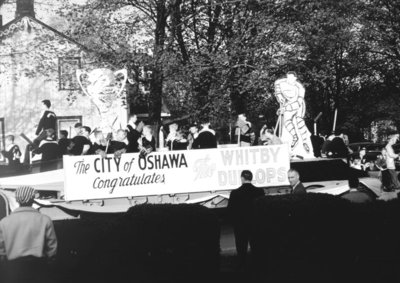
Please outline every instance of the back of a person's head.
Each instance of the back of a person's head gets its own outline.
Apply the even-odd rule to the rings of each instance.
[[[19,187],[15,192],[15,198],[21,207],[32,206],[36,193],[36,192],[34,189],[34,188],[27,186],[22,186],[24,187]]]
[[[87,126],[82,126],[83,131],[84,129],[89,135],[91,132],[91,128]]]
[[[60,133],[60,135],[64,137],[65,138],[69,137],[68,136],[68,131],[64,130],[61,130]]]
[[[252,181],[253,177],[253,175],[251,171],[247,170],[243,170],[241,174],[241,177],[246,181]]]
[[[51,104],[50,100],[46,99],[41,101],[43,102],[42,103],[48,108],[52,107],[51,106]]]

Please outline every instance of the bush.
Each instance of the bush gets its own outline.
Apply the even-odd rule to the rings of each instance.
[[[82,220],[73,220],[56,223],[56,230],[59,241],[59,256],[63,266],[68,266],[69,270],[66,275],[66,282],[93,282],[104,282],[138,280],[142,282],[171,282],[186,281],[190,278],[197,279],[206,278],[218,272],[219,264],[219,225],[216,216],[207,208],[196,205],[141,205],[130,208],[127,213],[119,215],[100,215],[88,214],[82,215]],[[74,274],[82,274],[78,279],[73,275],[68,277],[72,270]]]

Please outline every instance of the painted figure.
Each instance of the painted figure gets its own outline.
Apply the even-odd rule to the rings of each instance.
[[[307,128],[304,121],[305,110],[306,110],[304,98],[305,94],[305,90],[302,84],[297,81],[297,76],[295,72],[288,72],[285,78],[280,79],[275,82],[275,96],[280,104],[280,108],[278,112],[280,116],[282,128],[287,131],[290,137],[291,143],[290,141],[292,153],[301,145],[303,147],[301,156],[308,155],[311,153],[312,149],[310,138],[310,133]],[[282,132],[282,141],[288,140]]]

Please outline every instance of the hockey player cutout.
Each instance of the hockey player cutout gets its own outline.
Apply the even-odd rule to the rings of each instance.
[[[297,80],[297,76],[295,72],[288,72],[285,78],[279,79],[275,81],[275,95],[280,105],[280,108],[277,113],[279,116],[278,121],[280,118],[281,140],[289,144],[292,156],[297,156],[305,158],[313,158],[314,156],[310,137],[311,135],[304,121],[304,117],[306,108],[304,99],[305,95],[305,90],[302,84]]]

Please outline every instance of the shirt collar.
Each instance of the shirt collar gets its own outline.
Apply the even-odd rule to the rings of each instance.
[[[12,213],[25,212],[38,212],[37,210],[32,207],[19,207],[15,209]]]

